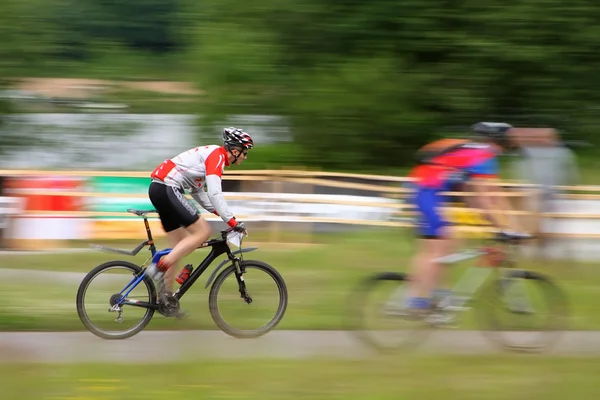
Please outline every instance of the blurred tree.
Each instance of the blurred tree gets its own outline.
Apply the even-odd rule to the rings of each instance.
[[[22,133],[13,129],[14,125],[13,124],[16,118],[12,113],[13,110],[10,102],[3,98],[0,98],[0,155],[3,155],[13,150],[31,145],[30,137],[22,135]],[[2,91],[5,86],[0,81],[0,91]]]
[[[307,162],[330,167],[351,168],[356,165],[391,166],[409,162],[408,156],[419,145],[444,132],[446,126],[467,125],[481,119],[503,118],[510,122],[548,124],[577,133],[579,137],[593,135],[591,127],[600,121],[595,109],[599,98],[600,80],[596,72],[600,56],[594,48],[599,30],[600,4],[591,0],[578,0],[567,5],[557,0],[517,0],[509,1],[403,0],[342,1],[298,0],[291,4],[282,0],[264,0],[248,3],[231,0],[204,0],[201,12],[196,8],[199,22],[191,57],[202,72],[198,77],[198,84],[207,91],[207,104],[213,115],[237,114],[249,112],[277,113],[289,117],[299,146],[303,149]]]
[[[28,138],[18,134],[10,128],[13,108],[5,93],[9,89],[12,80],[21,76],[24,70],[40,68],[44,61],[46,52],[52,48],[50,35],[51,27],[40,18],[48,9],[47,5],[44,0],[33,0],[25,2],[18,0],[5,0],[0,3],[0,127],[0,154],[4,154],[17,146],[28,146]]]
[[[174,54],[205,94],[198,109],[206,126],[233,114],[274,114],[284,116],[292,128],[296,144],[307,163],[331,168],[380,167],[409,163],[414,149],[430,139],[447,134],[451,127],[467,126],[478,120],[502,119],[513,123],[551,125],[580,139],[600,142],[594,131],[599,122],[600,78],[597,73],[600,55],[596,48],[600,29],[600,3],[594,0],[573,0],[567,4],[558,0],[374,0],[366,1],[282,0],[128,0],[6,0],[0,4],[0,67],[5,77],[28,71],[51,74],[52,61],[65,60],[83,64],[110,63],[104,70],[114,73],[119,62],[146,69],[146,55]],[[163,63],[155,75],[173,75],[174,65]]]
[[[173,51],[178,48],[180,38],[176,37],[179,0],[85,0],[81,1],[65,0],[55,0],[51,19],[54,24],[62,28],[56,38],[61,47],[60,56],[75,59],[84,59],[92,56],[92,49],[88,46],[90,42],[104,42],[108,41],[128,46],[130,49],[156,53],[164,53]]]
[[[0,73],[3,78],[18,76],[23,73],[23,69],[42,69],[46,55],[50,54],[53,48],[53,29],[44,16],[52,7],[44,0],[3,0],[0,4]]]

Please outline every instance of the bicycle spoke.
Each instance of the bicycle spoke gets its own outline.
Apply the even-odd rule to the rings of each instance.
[[[82,283],[78,292],[77,301],[78,313],[82,321],[93,333],[105,338],[124,338],[136,333],[146,325],[152,316],[153,310],[141,306],[145,304],[152,307],[155,303],[154,288],[145,280],[141,281],[137,286],[128,288],[129,293],[125,299],[120,293],[128,286],[135,274],[139,271],[139,267],[125,262],[110,262],[97,268],[88,274]]]
[[[282,278],[271,266],[256,261],[244,262],[246,272],[243,276],[243,280],[246,290],[241,293],[234,267],[229,267],[218,276],[211,289],[209,300],[211,314],[216,324],[225,332],[236,337],[254,337],[261,336],[275,327],[282,318],[287,306],[287,289]]]
[[[565,301],[561,291],[545,277],[541,275],[525,271],[516,276],[509,277],[495,282],[479,306],[480,322],[489,330],[488,336],[508,349],[538,351],[547,347],[555,341],[565,326],[567,309]]]
[[[382,351],[399,350],[416,344],[426,337],[430,323],[426,319],[433,316],[425,313],[421,313],[410,310],[405,307],[405,302],[407,283],[401,274],[384,274],[366,280],[353,292],[350,307],[351,329],[361,341]]]

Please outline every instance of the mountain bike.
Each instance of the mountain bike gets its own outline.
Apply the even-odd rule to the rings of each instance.
[[[497,236],[490,239],[485,239],[483,244],[437,259],[442,265],[447,266],[469,259],[479,259],[479,264],[469,266],[460,275],[453,288],[445,293],[435,294],[430,308],[421,312],[416,312],[405,307],[407,283],[411,278],[408,273],[384,272],[363,279],[350,295],[348,319],[353,334],[363,342],[382,352],[391,352],[411,348],[423,342],[435,328],[459,328],[461,315],[468,315],[465,324],[479,326],[483,334],[494,343],[507,350],[525,352],[539,352],[551,346],[559,337],[566,325],[568,314],[567,300],[561,289],[547,276],[538,272],[520,269],[516,269],[516,248],[524,239]],[[379,322],[378,317],[383,320],[380,325],[372,326],[372,322]],[[382,292],[385,286],[389,286],[389,292]],[[374,306],[369,302],[375,297]]]
[[[98,250],[134,256],[148,245],[151,255],[140,267],[132,262],[118,260],[106,262],[94,268],[84,277],[77,292],[76,303],[78,315],[81,321],[90,332],[104,339],[123,339],[131,337],[142,331],[149,324],[156,310],[165,317],[172,317],[178,314],[181,299],[216,259],[222,255],[228,256],[210,273],[204,288],[211,286],[208,297],[209,310],[215,324],[225,333],[236,338],[255,338],[263,335],[275,328],[284,316],[288,302],[288,292],[284,279],[275,268],[261,261],[243,259],[243,253],[254,251],[257,247],[242,248],[243,235],[234,232],[232,228],[220,232],[220,238],[210,239],[198,248],[211,250],[172,296],[161,296],[160,286],[165,281],[158,278],[158,286],[148,272],[148,266],[157,264],[161,257],[169,253],[172,249],[157,250],[152,235],[147,215],[157,211],[129,209],[127,211],[143,218],[147,239],[130,251],[99,245],[91,245]],[[234,305],[243,304],[242,309],[231,313],[235,317],[241,317],[246,321],[243,328],[235,327],[223,317],[231,308],[217,303],[221,299],[234,300]],[[276,305],[269,311],[267,301],[256,301],[256,294],[266,289],[269,284]],[[268,317],[266,324],[251,326],[260,317]],[[102,290],[98,295],[92,291],[92,283],[97,283]],[[222,293],[230,281],[233,294],[227,295]],[[232,251],[230,244],[238,245],[240,249]],[[267,278],[267,283],[260,281],[261,273]],[[97,321],[92,316],[96,312],[99,317]],[[255,315],[247,317],[251,310]],[[131,325],[125,326],[127,321],[132,321]],[[93,304],[87,305],[87,299]]]

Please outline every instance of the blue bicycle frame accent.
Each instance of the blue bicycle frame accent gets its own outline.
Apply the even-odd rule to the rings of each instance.
[[[145,269],[143,273],[138,277],[134,277],[125,287],[120,293],[121,297],[119,304],[122,304],[132,290],[144,279],[147,274],[147,269]],[[160,258],[168,254],[172,251],[172,248],[168,248],[157,252],[153,251],[153,254],[151,264],[157,264]]]

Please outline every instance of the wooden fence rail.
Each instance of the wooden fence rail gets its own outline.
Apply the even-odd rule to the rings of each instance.
[[[263,202],[277,204],[294,203],[327,204],[331,205],[373,207],[391,210],[391,217],[386,220],[364,220],[349,218],[328,218],[312,216],[301,216],[279,217],[281,221],[287,220],[299,222],[362,225],[396,227],[413,227],[412,218],[416,215],[414,205],[405,201],[412,190],[405,185],[411,181],[406,177],[299,170],[243,170],[225,172],[223,179],[233,181],[267,183],[272,183],[275,190],[281,190],[281,184],[305,185],[310,188],[321,187],[373,193],[373,196],[387,198],[389,202],[366,201],[345,199],[322,198],[306,196],[288,197],[277,196],[273,193],[226,193],[225,198],[229,201]],[[492,184],[508,190],[491,192],[490,195],[505,196],[520,204],[519,209],[502,214],[543,219],[549,218],[559,220],[586,220],[595,221],[600,219],[600,205],[598,213],[572,211],[574,212],[538,212],[522,205],[538,193],[536,186],[515,182],[503,181]],[[0,170],[0,176],[11,177],[110,177],[149,178],[148,172],[126,171],[53,171],[27,170]],[[7,195],[16,196],[50,195],[89,198],[116,198],[147,199],[147,193],[118,193],[58,190],[15,189],[12,193],[8,191]],[[558,188],[561,192],[556,199],[569,200],[600,200],[600,186],[585,185],[587,186],[562,186]],[[82,211],[60,211],[60,215],[86,218],[101,217],[116,217],[133,216],[126,212]],[[477,212],[470,208],[454,204],[447,204],[443,211],[447,213],[468,213],[479,218]],[[600,238],[600,233],[553,233],[546,236],[553,237],[559,236],[574,238]],[[456,229],[468,232],[488,232],[490,227],[476,226],[460,226]],[[275,224],[274,218],[263,215],[240,215],[239,219],[271,221]],[[450,196],[465,197],[474,195],[474,193],[446,192]],[[28,210],[24,213],[31,216],[49,213],[42,210]],[[208,220],[219,220],[217,216],[207,215]],[[367,182],[348,182],[339,179],[354,180],[362,180]]]

